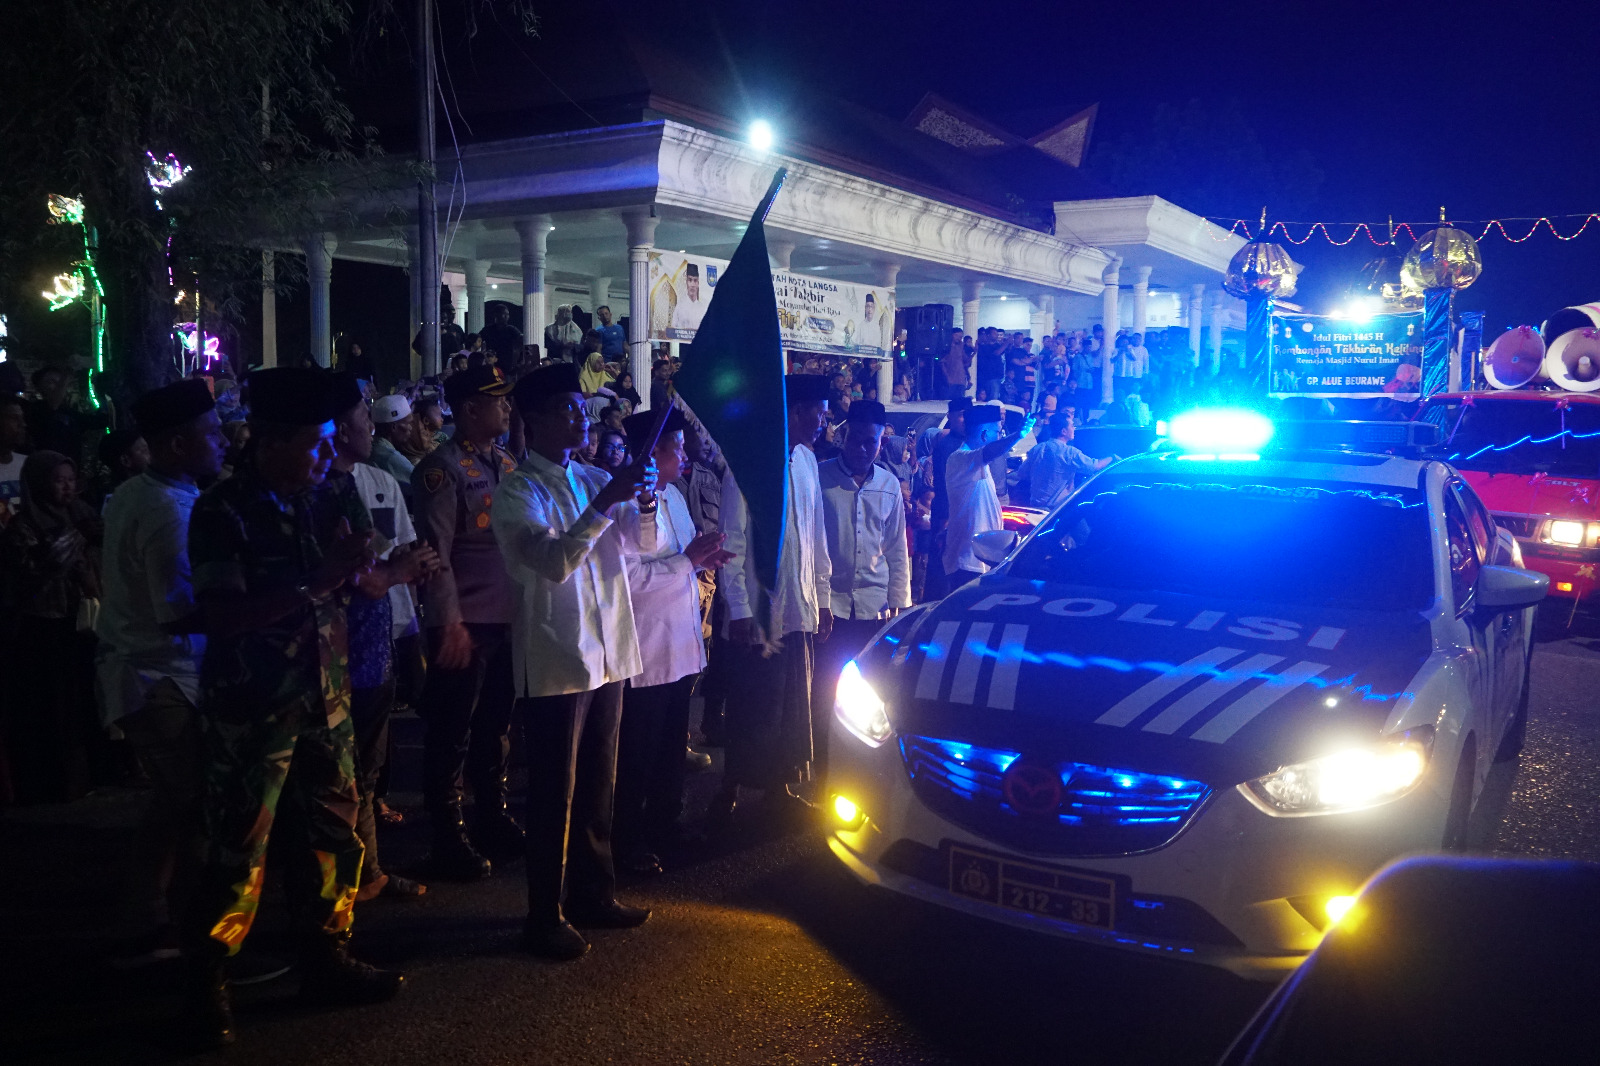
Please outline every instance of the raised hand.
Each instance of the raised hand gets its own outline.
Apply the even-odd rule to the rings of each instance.
[[[684,550],[684,554],[697,569],[718,569],[734,558],[733,553],[722,548],[726,534],[713,530],[701,534],[695,537]]]

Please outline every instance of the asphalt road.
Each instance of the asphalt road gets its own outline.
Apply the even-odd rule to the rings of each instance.
[[[519,867],[476,886],[436,885],[424,902],[365,904],[358,912],[357,953],[408,970],[407,989],[391,1005],[332,1013],[309,1013],[295,1004],[293,976],[238,990],[241,1042],[218,1060],[233,1063],[740,1063],[1211,1063],[1269,991],[1216,970],[1056,942],[859,889],[839,869],[814,833],[761,837],[747,833],[657,879],[625,887],[624,899],[654,907],[655,918],[640,930],[597,935],[589,957],[556,966],[522,956],[514,945],[524,901]],[[0,1062],[140,1064],[174,1061],[175,973],[168,967],[118,974],[93,961],[95,939],[106,927],[134,796],[112,794],[64,808],[14,812],[0,822],[0,948],[8,962],[0,979]],[[1535,656],[1528,744],[1520,759],[1496,771],[1472,832],[1479,850],[1600,861],[1600,625],[1591,618],[1566,631],[1548,617]],[[424,845],[420,823],[385,837],[389,866],[417,858]],[[269,907],[252,943],[262,956],[283,951],[277,896],[269,893]],[[696,793],[701,803],[712,781],[701,778]]]

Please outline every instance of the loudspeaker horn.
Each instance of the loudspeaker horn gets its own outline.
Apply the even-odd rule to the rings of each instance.
[[[1600,301],[1586,304],[1566,307],[1554,313],[1541,325],[1540,330],[1547,348],[1553,345],[1560,336],[1571,331],[1591,327],[1600,327]]]
[[[1531,326],[1523,325],[1508,330],[1493,342],[1484,357],[1483,366],[1484,375],[1493,388],[1501,390],[1517,389],[1545,376],[1546,350],[1544,340]]]
[[[1544,358],[1544,374],[1566,391],[1584,393],[1600,391],[1600,329],[1588,327],[1563,333],[1550,347]]]

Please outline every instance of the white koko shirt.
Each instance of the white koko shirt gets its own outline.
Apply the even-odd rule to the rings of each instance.
[[[972,540],[977,533],[1003,529],[1003,521],[994,482],[987,462],[982,459],[982,446],[975,448],[964,445],[949,456],[946,463],[945,481],[950,507],[943,564],[947,574],[959,569],[983,574],[991,568],[972,552]]]
[[[698,533],[684,497],[675,484],[668,484],[657,491],[658,509],[652,514],[641,513],[637,507],[628,507],[619,515],[617,526],[621,536],[643,669],[630,680],[634,687],[662,685],[705,670],[707,662],[701,619],[697,570],[683,551]]]
[[[899,481],[885,468],[875,465],[860,487],[839,456],[818,465],[825,516],[825,527],[831,566],[831,610],[838,619],[882,619],[887,609],[911,606],[909,557],[907,549],[904,502]]]
[[[778,587],[773,593],[771,639],[792,632],[816,632],[820,607],[830,603],[830,567],[816,457],[805,445],[794,445],[788,466],[789,490],[786,528],[778,571]],[[722,481],[721,519],[726,537],[724,548],[735,556],[723,571],[730,621],[755,616],[754,604],[760,589],[753,560],[749,556],[750,527],[747,504],[731,469]]]
[[[639,674],[641,665],[622,544],[610,517],[589,505],[610,478],[603,470],[572,462],[563,467],[532,451],[516,471],[500,480],[492,505],[492,526],[508,573],[517,586],[513,616],[514,675],[519,696],[537,697],[586,692]]]

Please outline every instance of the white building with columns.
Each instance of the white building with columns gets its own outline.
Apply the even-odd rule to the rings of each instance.
[[[830,279],[893,288],[896,305],[950,304],[958,326],[970,335],[985,326],[1042,333],[1106,323],[1144,333],[1149,325],[1186,326],[1196,366],[1207,351],[1214,369],[1225,329],[1242,328],[1242,305],[1219,289],[1222,271],[1243,240],[1155,196],[1055,201],[1052,220],[1026,220],[975,200],[834,152],[781,142],[762,154],[721,122],[696,113],[462,145],[453,197],[461,209],[439,231],[443,283],[450,287],[463,329],[480,330],[491,299],[522,306],[524,336],[536,344],[559,304],[608,305],[617,319],[628,318],[630,359],[637,384],[649,378],[648,257],[653,248],[727,259],[777,166],[788,167],[788,178],[766,223],[774,267]],[[296,248],[307,255],[313,356],[326,365],[332,349],[330,285],[334,258],[404,266],[412,276],[410,337],[421,320],[415,230],[389,222],[414,199],[398,193],[392,203],[367,205],[372,224],[311,235]],[[278,358],[270,332],[262,337],[266,361]],[[889,395],[889,363],[885,362],[879,393]]]

